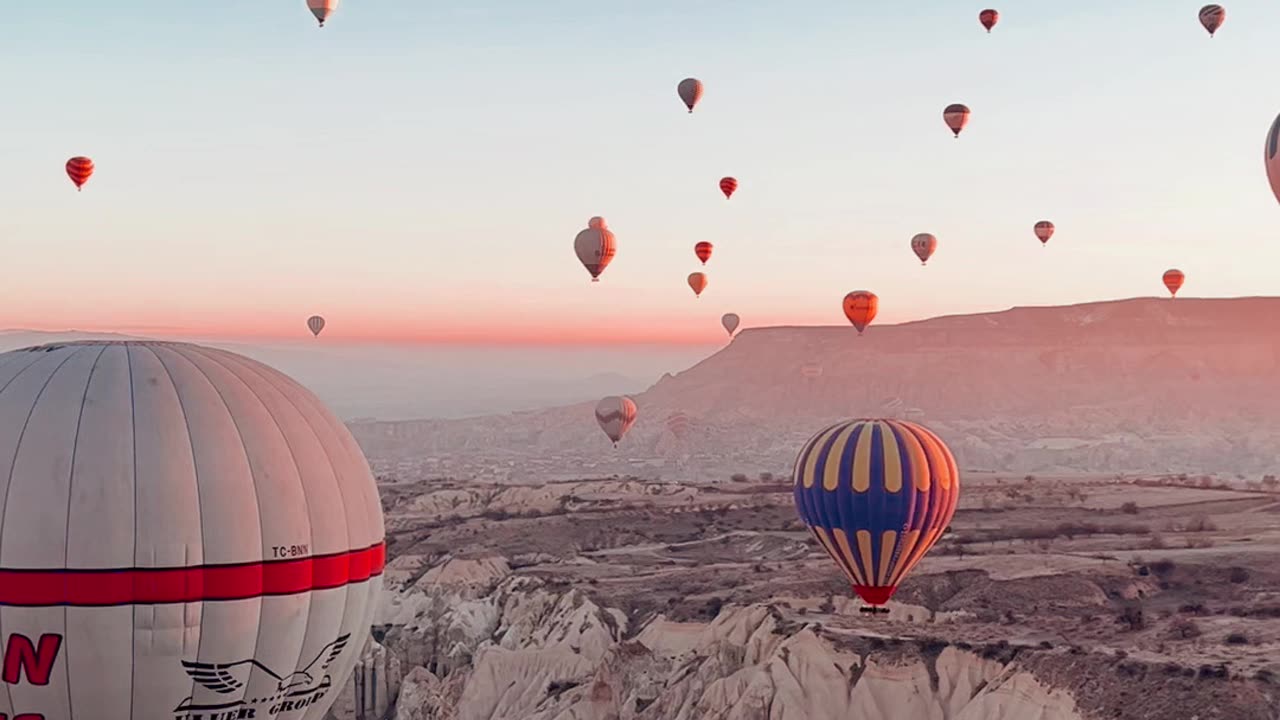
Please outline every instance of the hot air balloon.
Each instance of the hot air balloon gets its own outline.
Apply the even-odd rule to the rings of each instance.
[[[687,280],[688,284],[695,293],[695,297],[700,297],[700,295],[707,285],[708,280],[705,274],[701,272],[694,272],[689,275]]]
[[[1034,231],[1035,235],[1042,243],[1042,247],[1046,244],[1053,235],[1056,229],[1053,222],[1046,220],[1040,220],[1034,226]]]
[[[687,107],[690,114],[693,112],[694,108],[699,101],[703,94],[703,84],[698,80],[694,78],[686,78],[679,83],[677,88],[679,97]]]
[[[689,418],[684,412],[678,411],[668,416],[666,423],[667,428],[678,439],[682,439],[686,436],[689,424]]]
[[[937,240],[934,235],[927,233],[921,233],[914,236],[911,240],[911,249],[924,265],[936,250],[937,244]]]
[[[1225,19],[1225,10],[1222,6],[1215,4],[1210,4],[1203,7],[1199,12],[1199,18],[1200,22],[1212,38],[1217,30],[1221,27]]]
[[[609,396],[602,399],[596,406],[595,415],[597,422],[616,448],[635,421],[637,416],[637,407],[633,400],[626,396]]]
[[[873,293],[866,291],[854,291],[847,294],[843,301],[843,308],[846,316],[856,329],[860,336],[875,317],[878,310],[878,297]]]
[[[794,499],[800,517],[820,546],[832,557],[872,612],[887,603],[905,576],[934,545],[952,520],[959,499],[959,469],[948,447],[929,429],[910,421],[882,419],[857,419],[834,424],[812,437],[801,449],[794,467]]]
[[[598,282],[599,277],[611,261],[616,253],[616,239],[613,233],[607,229],[607,224],[603,217],[597,217],[590,218],[588,228],[579,232],[575,238],[575,251],[579,260],[591,275],[593,282]]]
[[[229,717],[284,718],[316,720],[325,717],[363,652],[378,603],[385,552],[382,506],[367,462],[348,430],[312,393],[279,371],[234,353],[190,344],[147,341],[91,341],[48,345],[0,354],[0,453],[11,467],[0,501],[0,619],[5,691],[0,713],[13,718],[80,720]]]
[[[66,173],[75,185],[78,191],[82,189],[83,185],[87,182],[94,172],[95,167],[93,162],[90,158],[82,156],[71,157],[66,163],[65,168]]]
[[[325,320],[322,316],[314,315],[307,319],[307,326],[313,334],[313,336],[318,336],[325,326]]]
[[[1169,269],[1163,275],[1162,279],[1164,284],[1172,296],[1176,298],[1176,294],[1183,284],[1185,279],[1184,273],[1177,269]]]
[[[953,104],[948,106],[944,110],[944,120],[947,126],[954,134],[956,139],[967,124],[970,114],[970,109],[966,106],[962,104]]]
[[[1274,196],[1280,202],[1280,115],[1278,115],[1269,130],[1264,146],[1264,163],[1267,176]]]
[[[694,250],[696,256],[704,266],[710,258],[713,251],[713,244],[709,242],[704,241],[696,243]]]
[[[729,335],[732,336],[740,324],[740,317],[735,313],[727,313],[722,316],[722,325]]]
[[[719,182],[720,189],[728,200],[738,187],[738,181],[732,177],[724,177]]]
[[[980,12],[979,16],[980,24],[990,33],[992,28],[996,25],[999,19],[999,14],[997,10],[991,9],[985,9]]]
[[[320,27],[324,27],[325,22],[336,10],[340,0],[307,0],[307,6],[318,21]]]

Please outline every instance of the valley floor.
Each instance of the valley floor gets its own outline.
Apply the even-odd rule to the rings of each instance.
[[[1263,489],[1204,488],[1192,479],[1089,476],[1034,477],[970,474],[952,530],[904,583],[886,617],[861,614],[841,574],[798,524],[788,484],[767,480],[698,484],[609,479],[528,485],[435,482],[389,483],[382,487],[390,547],[384,606],[364,666],[361,699],[350,686],[332,712],[338,718],[581,720],[635,719],[822,720],[848,717],[1011,720],[1277,718],[1280,635],[1280,496]]]

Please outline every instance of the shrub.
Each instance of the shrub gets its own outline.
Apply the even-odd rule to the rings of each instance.
[[[1137,602],[1125,603],[1117,618],[1118,623],[1126,626],[1127,630],[1132,631],[1137,631],[1145,628],[1145,619],[1141,603]]]
[[[1241,584],[1247,582],[1250,578],[1250,574],[1247,569],[1236,566],[1230,568],[1228,571],[1228,578],[1231,583],[1236,584]]]
[[[1172,621],[1169,628],[1169,634],[1175,638],[1184,639],[1192,639],[1200,636],[1202,632],[1197,623],[1192,619],[1183,617],[1179,617]]]
[[[1139,513],[1139,508],[1135,501],[1129,501],[1122,504],[1120,508],[1122,513],[1135,515]]]
[[[1156,575],[1161,578],[1165,578],[1175,570],[1176,566],[1172,560],[1167,559],[1155,560],[1149,564],[1150,570]]]
[[[1193,517],[1188,523],[1186,527],[1187,531],[1192,532],[1210,532],[1218,530],[1218,527],[1207,514],[1202,513]]]
[[[748,482],[748,476],[742,473],[734,473],[730,478],[732,482],[743,483]]]
[[[1223,643],[1230,645],[1245,645],[1249,644],[1248,637],[1241,633],[1231,633],[1226,636]]]

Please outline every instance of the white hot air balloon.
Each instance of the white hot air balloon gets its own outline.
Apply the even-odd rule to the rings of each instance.
[[[735,313],[727,313],[722,316],[722,325],[729,335],[732,336],[740,324],[740,317]]]
[[[636,420],[637,414],[637,406],[631,398],[626,396],[608,396],[599,401],[595,410],[595,415],[597,422],[616,448],[621,440]]]
[[[616,254],[616,236],[608,228],[607,222],[603,217],[595,216],[588,221],[588,227],[577,234],[574,242],[575,252],[579,260],[592,276],[592,282],[598,282],[600,276]]]
[[[338,696],[366,644],[380,587],[385,554],[382,508],[367,462],[347,429],[311,392],[269,366],[229,352],[187,344],[152,342],[84,342],[41,346],[0,354],[0,463],[11,469],[0,478],[0,662],[0,717],[54,720],[125,720],[243,718],[258,720],[321,720]]]
[[[317,20],[320,27],[324,27],[326,21],[336,10],[339,4],[339,0],[307,0],[307,6],[311,11]]]
[[[314,336],[318,336],[325,326],[326,322],[322,316],[314,315],[307,319],[307,326]]]

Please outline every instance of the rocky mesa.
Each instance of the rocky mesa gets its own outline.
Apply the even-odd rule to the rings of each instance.
[[[555,478],[557,473],[634,473],[642,476],[695,477],[753,469],[786,472],[799,444],[827,420],[855,416],[898,417],[923,421],[945,438],[965,468],[1021,472],[1096,471],[1267,473],[1273,471],[1280,433],[1280,385],[1273,381],[1280,366],[1280,298],[1200,299],[1135,299],[1060,307],[1031,307],[873,327],[860,337],[848,327],[774,327],[745,329],[720,352],[634,396],[641,414],[619,453],[609,456],[588,404],[464,420],[353,424],[351,428],[370,456],[402,460],[431,455],[450,473],[464,477],[468,463],[523,462],[521,477]],[[688,420],[676,428],[668,419],[678,413]]]

